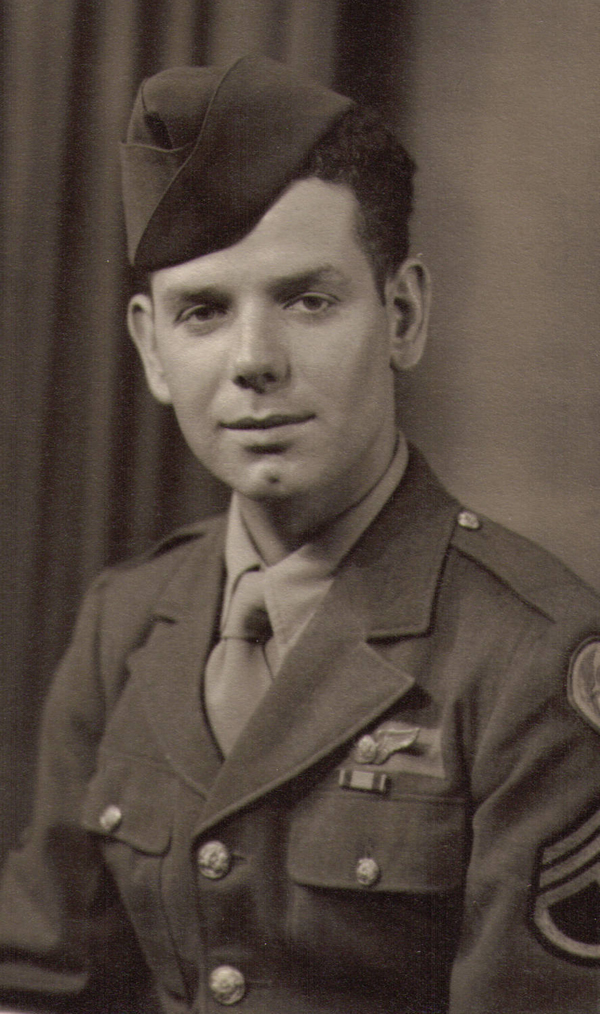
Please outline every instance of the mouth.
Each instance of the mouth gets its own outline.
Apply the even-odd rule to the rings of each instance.
[[[231,430],[253,431],[262,430],[268,430],[285,426],[302,424],[314,418],[313,414],[306,413],[298,415],[276,414],[260,418],[252,417],[243,417],[234,421],[222,424],[223,428]]]

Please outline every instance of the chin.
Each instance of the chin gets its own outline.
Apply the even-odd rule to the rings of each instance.
[[[312,483],[306,479],[302,481],[301,477],[290,475],[288,469],[279,465],[277,461],[263,461],[258,469],[252,471],[255,473],[247,477],[246,481],[228,483],[237,491],[248,498],[260,502],[293,500],[310,494],[312,489]]]

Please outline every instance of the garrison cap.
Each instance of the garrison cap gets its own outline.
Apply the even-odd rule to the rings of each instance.
[[[140,269],[155,270],[230,246],[248,233],[301,169],[312,147],[352,104],[351,100],[295,73],[285,66],[262,56],[242,57],[225,70],[214,67],[185,67],[166,70],[142,82],[135,102],[125,143],[121,145],[123,193],[130,262]]]

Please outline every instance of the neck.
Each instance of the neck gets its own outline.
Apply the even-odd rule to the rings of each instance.
[[[374,489],[389,467],[395,452],[394,448],[377,475],[358,487],[350,490],[346,480],[335,486],[330,486],[319,496],[314,493],[282,500],[252,500],[240,494],[239,499],[242,516],[249,533],[259,553],[267,566],[275,564],[313,539],[322,530],[331,524],[342,514],[355,506]]]
[[[300,508],[299,504],[286,501],[256,501],[240,496],[241,513],[249,533],[259,553],[267,566],[273,565],[308,542],[317,530],[334,518],[338,512],[334,512],[330,517],[314,510]]]

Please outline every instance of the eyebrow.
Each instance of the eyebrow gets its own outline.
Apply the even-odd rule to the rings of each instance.
[[[164,293],[164,303],[167,310],[174,313],[183,307],[206,303],[211,304],[227,302],[229,298],[225,290],[218,286],[208,285],[199,287],[182,285],[174,287]]]
[[[277,278],[267,283],[266,290],[272,297],[282,300],[319,286],[328,285],[335,285],[338,290],[346,291],[349,287],[349,282],[345,275],[332,265],[325,264],[307,270]],[[183,283],[167,291],[163,296],[168,310],[177,311],[182,305],[186,306],[203,303],[228,303],[231,297],[226,285],[218,285],[208,284],[204,286],[187,285]]]
[[[328,285],[335,285],[338,289],[341,288],[345,291],[349,286],[349,282],[345,275],[331,265],[327,264],[277,279],[267,285],[268,292],[277,298],[282,299],[319,286]]]

